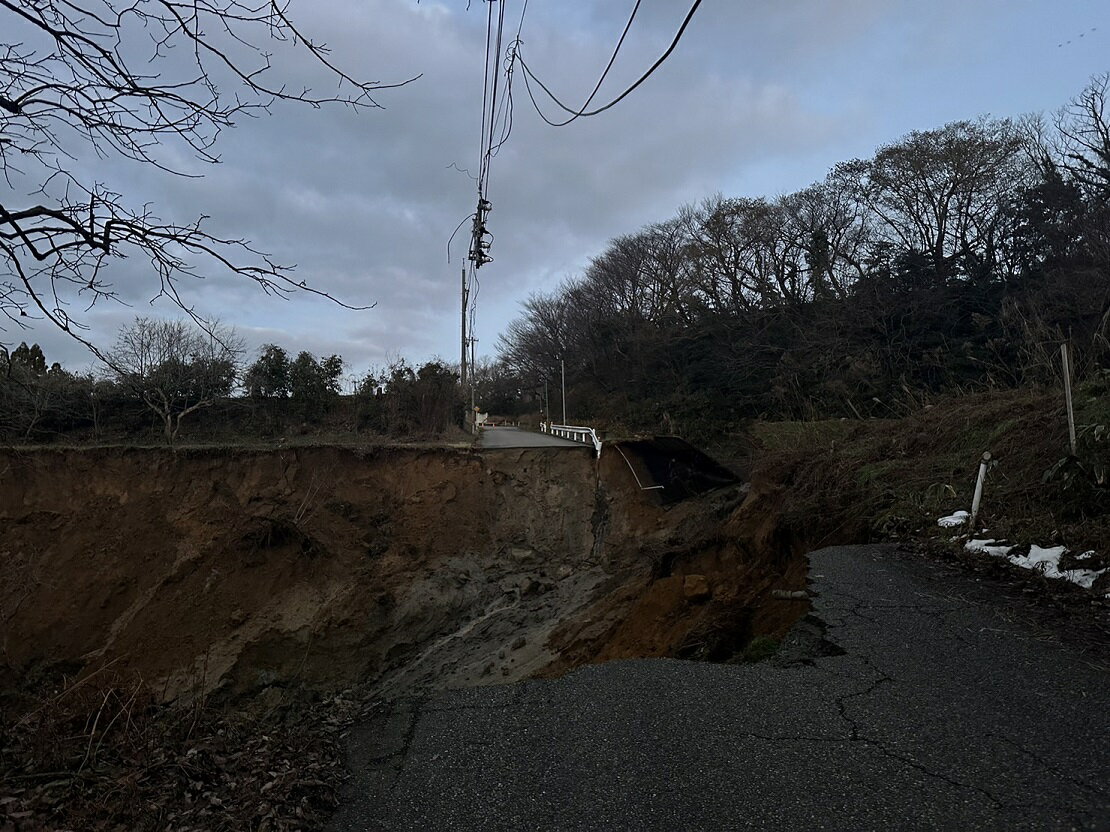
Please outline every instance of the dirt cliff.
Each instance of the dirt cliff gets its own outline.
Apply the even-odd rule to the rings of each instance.
[[[266,451],[110,449],[0,452],[0,657],[10,677],[59,663],[76,670],[113,662],[156,682],[166,699],[198,691],[235,695],[300,685],[324,691],[362,683],[389,694],[416,687],[480,684],[560,671],[584,662],[631,655],[676,655],[720,659],[737,654],[754,635],[782,633],[803,610],[771,597],[771,590],[804,587],[802,553],[773,526],[773,493],[734,485],[664,506],[650,499],[612,447],[597,461],[589,449],[473,451],[447,448],[302,448]]]

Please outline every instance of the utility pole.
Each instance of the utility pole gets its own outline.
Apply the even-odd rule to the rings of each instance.
[[[461,349],[460,372],[460,384],[464,385],[467,383],[468,365],[467,361],[468,347],[467,322],[468,300],[468,296],[466,276],[466,269],[465,265],[462,269],[461,294]]]
[[[492,206],[479,189],[479,198],[473,221],[471,244],[467,259],[472,263],[475,270],[492,261],[488,254],[492,238],[486,227],[487,215]],[[474,340],[471,333],[468,337],[467,326],[468,301],[467,268],[463,266],[462,271],[461,294],[461,338],[460,383],[464,385],[470,382],[472,411],[474,403],[473,368],[474,362]],[[470,358],[468,366],[468,347],[470,351]]]
[[[470,370],[471,376],[470,380],[471,410],[472,414],[476,413],[475,388],[474,379],[475,381],[475,343],[478,340],[471,335],[470,340]]]

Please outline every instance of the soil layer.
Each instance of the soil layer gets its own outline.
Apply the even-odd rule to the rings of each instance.
[[[773,599],[771,591],[804,589],[803,545],[777,527],[776,489],[730,485],[668,505],[652,500],[614,447],[597,460],[589,449],[474,451],[444,448],[300,448],[267,451],[112,449],[0,452],[0,651],[9,684],[43,668],[62,667],[81,674],[109,662],[153,682],[167,701],[194,693],[242,696],[295,687],[327,692],[361,684],[391,696],[416,688],[474,685],[558,673],[580,664],[617,657],[670,655],[723,660],[738,657],[755,636],[779,637],[805,610],[805,603]]]

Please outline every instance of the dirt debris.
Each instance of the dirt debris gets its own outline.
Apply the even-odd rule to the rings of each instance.
[[[336,807],[336,793],[343,780],[342,740],[347,723],[364,712],[355,700],[340,697],[278,705],[263,712],[238,712],[209,708],[201,698],[187,705],[158,703],[154,692],[142,680],[110,666],[92,676],[59,679],[60,691],[43,684],[25,687],[21,692],[27,709],[21,720],[5,720],[0,737],[0,831],[13,832],[108,830],[132,831],[253,830],[272,832],[319,827]]]
[[[0,829],[311,829],[327,813],[341,780],[340,738],[350,720],[379,701],[437,688],[489,684],[557,674],[584,663],[629,656],[674,656],[739,661],[754,638],[779,639],[806,608],[776,601],[771,592],[805,588],[804,540],[775,527],[777,491],[768,484],[730,485],[668,505],[646,498],[625,460],[616,454],[519,450],[301,448],[264,452],[121,450],[0,452],[9,473],[0,497],[0,678],[2,721]],[[67,737],[52,750],[35,745],[41,736]]]
[[[0,497],[0,645],[4,663],[18,675],[59,661],[92,668],[109,661],[143,676],[169,702],[198,688],[207,696],[241,697],[275,685],[329,692],[361,683],[394,695],[416,687],[480,684],[496,652],[509,647],[512,657],[495,677],[517,679],[565,665],[568,646],[578,662],[630,654],[665,655],[678,649],[690,628],[717,603],[752,605],[752,632],[780,624],[763,600],[772,587],[800,588],[804,577],[799,546],[769,555],[761,548],[780,544],[748,516],[767,496],[734,486],[664,507],[643,497],[623,459],[610,453],[597,462],[587,449],[554,454],[538,450],[372,449],[305,448],[266,452],[107,450],[7,453],[8,482]],[[696,609],[683,594],[683,580],[689,574],[702,574],[713,596],[698,594]]]

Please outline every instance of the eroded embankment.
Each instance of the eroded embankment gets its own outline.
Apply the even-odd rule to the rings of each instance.
[[[365,683],[384,694],[417,687],[477,684],[559,672],[581,663],[617,657],[675,655],[727,660],[756,635],[781,635],[802,611],[797,603],[773,600],[771,590],[804,587],[803,545],[776,525],[776,491],[732,486],[664,507],[640,490],[624,460],[608,448],[600,461],[583,451],[311,448],[259,452],[120,450],[0,452],[0,646],[8,684],[37,669],[62,663],[74,670],[113,662],[156,682],[168,699],[197,690],[241,694],[301,684],[320,691]]]

